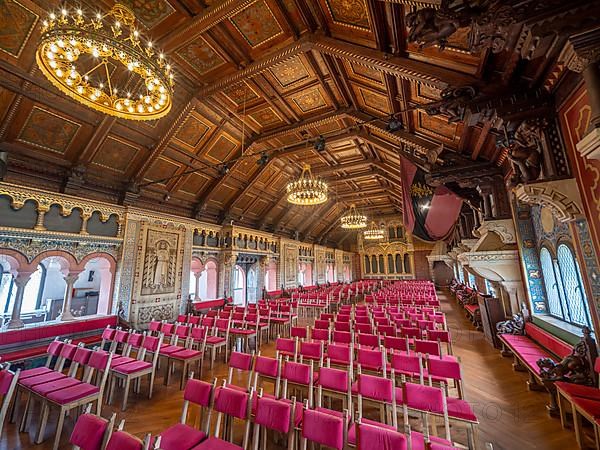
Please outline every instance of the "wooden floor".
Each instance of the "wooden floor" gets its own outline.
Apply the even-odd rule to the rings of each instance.
[[[576,448],[574,434],[569,430],[562,430],[559,420],[550,418],[545,409],[548,394],[526,391],[526,374],[513,372],[510,358],[502,358],[497,350],[488,345],[480,332],[475,331],[458,306],[444,292],[440,294],[454,341],[454,352],[461,360],[465,382],[465,398],[471,402],[481,422],[478,431],[478,448],[484,449],[487,442],[492,442],[494,450],[522,450],[526,449],[567,450]],[[113,407],[104,407],[102,415],[107,416],[113,411],[117,411],[117,420],[126,419],[125,429],[141,437],[146,433],[156,434],[179,420],[182,402],[182,391],[178,390],[177,373],[168,388],[163,385],[162,375],[157,379],[154,397],[149,401],[145,383],[141,395],[131,394],[128,410],[124,413]],[[32,444],[34,421],[30,433],[19,433],[15,425],[7,424],[0,439],[0,449],[23,449],[30,448],[44,450],[51,448],[55,422],[52,415],[49,422],[47,439],[42,445]],[[228,370],[224,364],[218,364],[212,373],[206,369],[203,379],[224,378]],[[67,442],[73,425],[67,417],[64,430],[61,449],[71,449]],[[262,347],[262,354],[274,355],[273,343]]]

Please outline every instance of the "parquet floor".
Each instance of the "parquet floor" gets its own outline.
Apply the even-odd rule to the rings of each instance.
[[[474,330],[457,305],[444,293],[439,293],[454,340],[454,352],[461,360],[465,382],[466,399],[472,403],[481,422],[477,432],[478,448],[484,449],[487,442],[492,442],[494,450],[524,450],[528,449],[561,450],[576,449],[573,431],[561,429],[560,420],[549,418],[545,409],[548,394],[526,391],[526,374],[513,372],[511,365],[511,360],[500,356],[499,351],[488,345],[481,333]],[[168,388],[162,384],[164,368],[156,382],[154,397],[150,401],[147,397],[147,389],[144,383],[141,395],[131,394],[127,411],[123,413],[116,407],[104,407],[103,414],[107,418],[113,411],[117,412],[117,422],[124,418],[126,422],[125,429],[141,437],[148,432],[155,434],[179,420],[182,402],[182,391],[178,390],[177,372]],[[51,415],[47,433],[47,439],[42,445],[33,445],[32,440],[36,424],[34,418],[30,433],[19,433],[15,425],[7,423],[0,439],[0,449],[35,449],[44,450],[51,449],[55,420]],[[226,378],[227,368],[224,364],[217,364],[212,374],[206,367],[203,379]],[[61,449],[70,449],[67,440],[73,425],[71,419],[66,419]],[[262,354],[274,355],[274,344],[263,345]]]

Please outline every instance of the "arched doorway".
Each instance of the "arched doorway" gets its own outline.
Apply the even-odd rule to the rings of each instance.
[[[249,268],[247,272],[246,283],[247,281],[247,288],[246,293],[247,303],[251,303],[255,304],[257,301],[258,292],[257,291],[257,283],[258,285],[256,264],[255,264]]]
[[[207,260],[205,264],[198,257],[193,257],[192,260],[190,270],[189,298],[196,300],[200,300],[215,299],[217,296],[217,265],[215,261],[211,259]]]
[[[269,262],[269,263],[265,272],[265,287],[267,291],[273,291],[277,290],[277,263],[273,260]]]
[[[235,305],[244,305],[246,302],[246,274],[243,268],[239,265],[235,265],[233,272],[233,301]]]
[[[298,285],[304,286],[305,284],[305,276],[306,264],[304,263],[300,263],[298,264],[298,268],[297,279]]]

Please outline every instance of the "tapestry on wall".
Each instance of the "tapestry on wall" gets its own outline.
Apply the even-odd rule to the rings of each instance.
[[[176,288],[176,268],[179,239],[179,234],[149,229],[147,235],[141,294],[141,295],[164,294],[171,294],[175,292]]]
[[[402,158],[402,164],[401,176],[404,206],[403,220],[405,228],[419,238],[426,241],[446,240],[452,233],[462,206],[462,199],[444,186],[431,187],[426,183],[424,171],[420,169],[407,159]]]

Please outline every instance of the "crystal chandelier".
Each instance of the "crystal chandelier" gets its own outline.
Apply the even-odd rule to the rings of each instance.
[[[368,229],[364,230],[363,234],[365,239],[370,240],[379,240],[384,238],[385,237],[385,233],[383,229],[383,228],[377,226],[375,222],[373,221],[372,220],[371,224]]]
[[[43,23],[41,39],[36,52],[36,58],[39,68],[52,84],[65,94],[88,107],[109,115],[132,120],[154,120],[164,116],[171,110],[173,95],[173,73],[163,54],[155,50],[151,41],[143,39],[135,27],[135,17],[132,11],[117,2],[107,14],[87,14],[80,9],[70,10],[64,8],[56,13],[51,13]]]
[[[367,227],[367,217],[363,215],[358,213],[356,209],[355,204],[352,204],[347,214],[341,217],[341,227],[345,229],[359,229]]]
[[[304,164],[301,175],[298,179],[287,184],[286,190],[288,202],[297,205],[317,205],[326,202],[328,198],[328,187],[326,183],[319,178],[313,176],[309,164]]]

